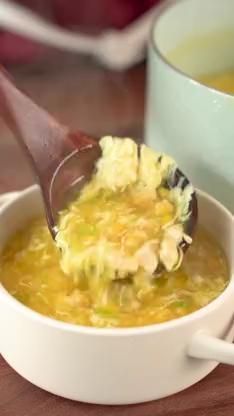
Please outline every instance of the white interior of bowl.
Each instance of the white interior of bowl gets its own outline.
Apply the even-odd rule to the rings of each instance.
[[[134,328],[113,329],[85,327],[61,322],[43,316],[29,309],[16,300],[0,285],[0,293],[6,302],[10,301],[13,307],[17,307],[21,311],[25,313],[30,313],[33,318],[39,319],[50,325],[58,327],[65,330],[77,330],[90,333],[115,335],[146,332],[158,330],[167,329],[173,326],[182,324],[189,319],[196,319],[196,317],[206,313],[210,308],[214,308],[225,299],[226,293],[231,285],[233,286],[234,282],[234,219],[230,212],[217,201],[205,193],[199,190],[197,193],[198,197],[199,221],[221,244],[227,256],[230,270],[230,280],[231,284],[227,288],[220,296],[208,305],[201,309],[187,316],[160,324]],[[38,186],[34,186],[29,188],[12,201],[0,208],[0,249],[1,251],[9,239],[16,231],[24,228],[31,219],[43,215],[44,211],[40,192]]]
[[[234,65],[234,56],[233,52],[234,36],[234,0],[185,0],[173,1],[169,0],[162,4],[156,17],[152,35],[155,50],[180,70],[192,76],[197,76],[209,73],[213,73],[228,69],[233,69]]]

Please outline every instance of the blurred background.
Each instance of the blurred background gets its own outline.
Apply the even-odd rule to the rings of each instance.
[[[62,122],[69,125],[73,128],[78,128],[98,137],[105,134],[135,137],[137,141],[142,139],[143,132],[144,102],[145,82],[145,52],[138,63],[133,61],[128,68],[117,70],[108,68],[93,57],[77,53],[67,52],[52,48],[2,29],[0,33],[0,61],[14,77],[19,87],[24,89],[34,100],[52,113]],[[143,16],[157,5],[158,0],[23,0],[16,3],[28,8],[48,21],[64,29],[78,33],[84,33],[95,37],[110,30],[117,30],[119,34]],[[29,167],[11,134],[0,120],[0,192],[24,188],[34,181]]]

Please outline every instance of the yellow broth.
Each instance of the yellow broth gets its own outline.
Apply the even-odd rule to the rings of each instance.
[[[234,94],[234,71],[229,71],[225,72],[224,72],[216,74],[211,74],[205,75],[199,78],[199,81],[208,86],[223,92],[230,94]]]
[[[186,315],[208,304],[222,292],[228,283],[228,265],[223,251],[214,239],[203,228],[199,227],[193,243],[186,255],[181,266],[177,271],[164,273],[158,278],[153,279],[149,283],[148,287],[144,284],[141,289],[141,275],[137,276],[134,284],[127,279],[112,282],[108,287],[105,297],[101,304],[97,301],[99,297],[100,285],[96,284],[91,288],[87,287],[84,282],[79,285],[71,278],[63,273],[60,267],[60,254],[51,238],[44,219],[37,219],[15,235],[10,240],[0,257],[0,280],[6,290],[26,306],[42,314],[58,320],[81,325],[100,327],[130,327],[147,325],[166,321]],[[135,291],[138,284],[139,291]]]

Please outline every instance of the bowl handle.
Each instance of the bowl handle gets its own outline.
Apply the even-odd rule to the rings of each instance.
[[[191,357],[208,360],[212,360],[221,363],[234,365],[234,345],[229,342],[215,337],[202,331],[195,333],[188,347],[187,354]]]

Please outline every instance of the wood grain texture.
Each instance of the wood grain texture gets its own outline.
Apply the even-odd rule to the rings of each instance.
[[[139,140],[142,136],[144,101],[145,71],[143,64],[126,73],[116,73],[105,70],[95,64],[91,60],[54,52],[48,60],[27,67],[8,68],[16,78],[19,85],[29,92],[34,99],[58,117],[61,121],[70,125],[74,128],[80,128],[92,134],[99,135],[110,133],[114,134],[134,136]],[[234,369],[230,366],[220,366],[210,375],[196,385],[177,395],[164,399],[146,404],[120,407],[114,406],[97,406],[74,402],[54,396],[35,387],[15,373],[1,357],[0,360],[0,416],[141,416],[234,416]],[[9,132],[0,121],[0,192],[4,192],[23,188],[34,182],[33,176],[23,155]]]

